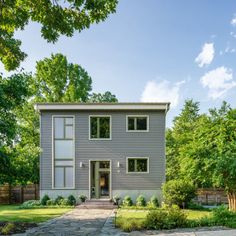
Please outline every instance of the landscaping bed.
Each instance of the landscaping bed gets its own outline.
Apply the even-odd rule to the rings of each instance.
[[[0,235],[8,235],[20,233],[23,233],[28,229],[38,226],[39,225],[35,223],[23,222],[1,222],[0,220]]]

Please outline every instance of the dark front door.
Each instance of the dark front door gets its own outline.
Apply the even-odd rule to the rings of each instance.
[[[109,197],[110,188],[109,190],[110,183],[109,185],[110,179],[110,172],[106,172],[100,171],[99,174],[99,186],[100,198],[104,198]]]

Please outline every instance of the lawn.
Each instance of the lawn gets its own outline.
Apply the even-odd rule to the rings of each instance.
[[[49,208],[29,209],[19,209],[19,205],[0,205],[0,222],[2,221],[15,222],[31,222],[38,223],[43,222],[49,219],[57,217],[71,210],[71,208]]]

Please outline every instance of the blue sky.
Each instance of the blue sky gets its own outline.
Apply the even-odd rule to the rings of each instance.
[[[219,106],[224,99],[234,107],[236,106],[236,59],[236,2],[232,0],[223,1],[219,0],[201,0],[197,1],[189,0],[180,0],[176,1],[170,0],[120,0],[116,14],[110,15],[107,20],[84,31],[80,34],[76,33],[72,38],[61,37],[56,44],[49,44],[40,37],[40,25],[31,22],[24,31],[16,33],[16,37],[22,40],[22,50],[28,54],[27,60],[20,65],[27,71],[34,71],[35,62],[45,57],[49,57],[51,53],[59,52],[65,54],[70,62],[77,63],[86,69],[93,79],[93,92],[99,92],[110,91],[115,94],[121,102],[157,101],[171,101],[172,105],[167,120],[167,125],[171,126],[172,118],[179,113],[185,99],[190,98],[200,102],[202,112],[206,112],[210,107]],[[0,64],[0,70],[6,74]]]

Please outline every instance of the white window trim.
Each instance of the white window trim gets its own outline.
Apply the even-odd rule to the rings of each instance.
[[[149,174],[149,157],[126,157],[126,174]],[[128,159],[147,159],[147,172],[129,172],[128,169]]]
[[[75,115],[71,115],[67,114],[69,115],[52,115],[52,189],[58,190],[71,189],[75,189]],[[55,182],[54,171],[55,167],[54,150],[54,118],[58,118],[56,117],[63,118],[73,118],[73,131],[74,135],[73,142],[74,155],[73,160],[73,186],[71,187],[59,187],[61,188],[55,187]]]
[[[110,115],[103,115],[105,114],[101,115],[99,114],[95,115],[95,114],[93,115],[89,115],[89,121],[88,119],[89,125],[89,132],[88,134],[89,140],[94,141],[98,140],[105,141],[112,140],[112,116]],[[92,117],[109,117],[110,119],[110,138],[91,138],[91,134],[90,132],[91,128],[91,124],[90,119]]]
[[[149,115],[126,115],[126,132],[135,132],[133,133],[138,132],[149,132]],[[147,130],[129,130],[128,127],[128,118],[130,117],[135,117],[133,118],[138,117],[146,117],[147,119]]]

